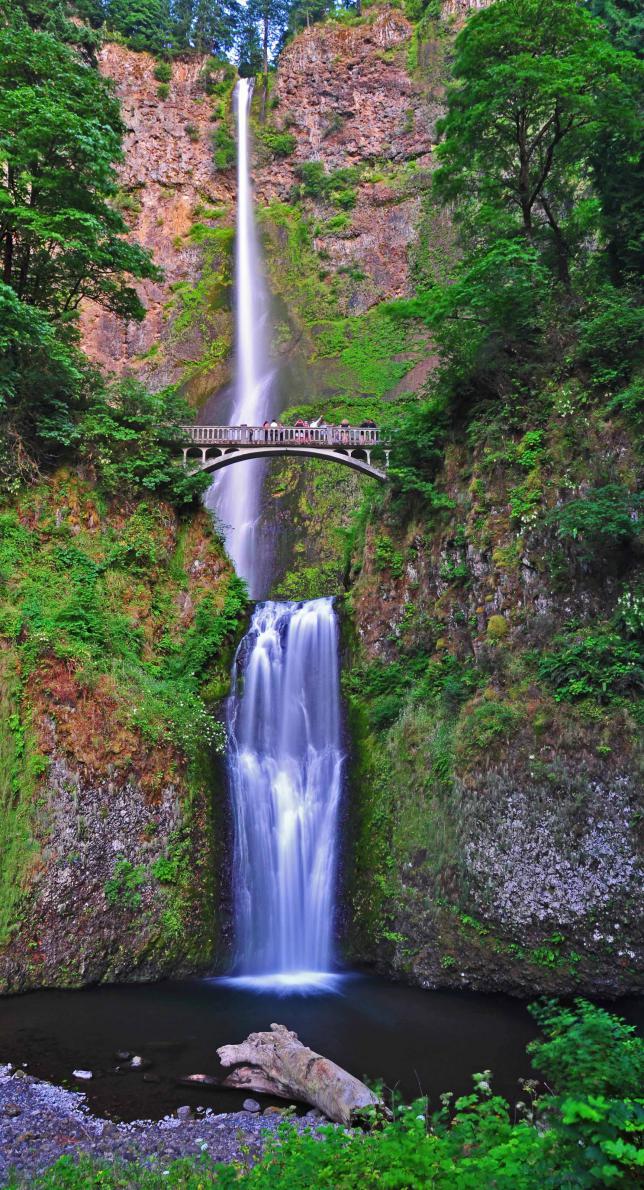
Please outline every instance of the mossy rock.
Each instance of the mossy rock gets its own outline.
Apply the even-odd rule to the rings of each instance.
[[[508,635],[509,629],[508,623],[504,616],[497,614],[491,616],[487,623],[487,635],[489,640],[498,642],[502,640]]]

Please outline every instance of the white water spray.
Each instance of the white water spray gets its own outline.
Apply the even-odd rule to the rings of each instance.
[[[235,90],[238,153],[237,164],[237,204],[235,274],[235,383],[230,425],[260,425],[274,414],[273,384],[274,370],[268,347],[268,296],[264,278],[254,217],[249,158],[249,116],[253,90],[253,80],[240,78]],[[265,543],[259,531],[261,497],[265,468],[264,461],[255,460],[226,468],[217,475],[206,497],[206,504],[215,514],[224,531],[227,551],[234,563],[237,573],[247,581],[251,598],[261,595],[266,579],[266,569],[263,560]]]
[[[343,769],[340,704],[337,621],[331,598],[300,603],[260,603],[235,660],[228,714],[229,750],[228,760],[235,828],[234,879],[238,974],[248,982],[303,985],[322,982],[332,963],[337,824]]]

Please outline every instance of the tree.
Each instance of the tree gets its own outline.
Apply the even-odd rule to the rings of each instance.
[[[63,0],[0,0],[0,24],[12,27],[26,25],[34,31],[48,33],[57,40],[76,47],[91,64],[95,65],[97,49],[100,43],[100,38],[96,31],[105,18],[102,0],[82,0],[72,5]],[[75,21],[69,18],[78,15],[82,21]]]
[[[99,374],[77,348],[76,312],[82,300],[92,300],[123,317],[140,319],[144,312],[131,278],[161,276],[146,251],[123,238],[128,228],[111,202],[117,190],[114,162],[120,159],[122,128],[118,103],[108,83],[65,41],[31,27],[23,9],[13,8],[12,23],[0,28],[0,329],[0,474],[7,485],[20,481],[37,462],[50,461],[79,443],[79,422],[91,396],[102,388]]]
[[[158,54],[168,50],[172,44],[169,0],[109,0],[106,14],[107,26],[125,37],[132,49]]]
[[[253,77],[261,71],[263,58],[261,45],[257,23],[245,7],[242,12],[236,40],[239,72],[242,77]]]
[[[146,251],[124,239],[127,226],[110,202],[117,189],[113,162],[119,159],[122,131],[118,102],[98,72],[83,65],[74,51],[52,37],[24,26],[0,29],[0,232],[2,279],[23,302],[48,312],[54,319],[69,319],[84,298],[95,301],[123,317],[141,318],[144,311],[128,277],[158,277],[158,272]]]
[[[259,27],[262,53],[262,71],[266,82],[268,74],[270,53],[276,48],[288,20],[289,10],[289,0],[248,0],[247,7],[250,19],[254,20]]]
[[[618,47],[632,52],[640,57],[644,56],[644,11],[638,0],[590,0],[589,9],[592,15],[600,19],[606,27],[611,38]]]
[[[174,49],[193,49],[200,53],[208,53],[220,57],[225,55],[233,46],[241,17],[240,5],[234,0],[175,0],[171,5],[172,36]]]
[[[571,256],[576,243],[584,242],[597,206],[579,199],[590,195],[592,149],[598,137],[608,126],[616,130],[633,127],[637,118],[636,96],[637,63],[612,45],[599,23],[572,0],[499,0],[493,6],[474,15],[456,40],[455,80],[448,92],[448,114],[440,126],[445,138],[437,153],[442,165],[435,181],[445,200],[459,199],[463,213],[475,214],[469,226],[493,217],[505,224],[504,231],[518,230],[552,259],[560,283],[569,288]]]

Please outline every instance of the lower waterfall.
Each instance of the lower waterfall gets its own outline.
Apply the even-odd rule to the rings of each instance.
[[[236,653],[227,720],[229,737],[228,762],[235,835],[233,866],[236,942],[236,976],[247,982],[303,986],[323,982],[332,965],[338,817],[344,761],[341,738],[338,641],[338,625],[332,599],[322,598],[307,602],[263,602],[256,607],[249,630]]]

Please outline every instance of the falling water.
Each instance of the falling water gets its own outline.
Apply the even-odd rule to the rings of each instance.
[[[235,977],[264,987],[279,984],[306,986],[327,982],[332,960],[337,821],[343,766],[340,733],[338,630],[332,599],[319,599],[303,603],[259,603],[235,659],[228,708],[228,768],[234,823],[234,881],[236,946]],[[276,413],[273,373],[267,342],[268,298],[261,267],[250,182],[248,124],[253,83],[242,78],[236,88],[238,143],[238,191],[235,304],[236,372],[231,424],[259,424]],[[224,528],[227,548],[238,573],[247,580],[251,596],[260,597],[268,587],[266,536],[260,529],[263,463],[252,461],[232,465],[220,472],[206,500]]]
[[[273,388],[274,370],[268,347],[268,297],[262,267],[254,215],[249,165],[249,117],[253,88],[252,79],[240,79],[235,90],[238,153],[237,162],[237,210],[235,276],[235,383],[230,425],[260,425],[275,412]],[[237,573],[247,581],[251,597],[262,595],[266,582],[265,549],[271,545],[260,532],[261,495],[265,468],[263,461],[255,460],[226,468],[218,473],[207,495],[206,503],[214,512],[224,532],[228,554],[233,559]]]
[[[343,770],[339,690],[338,629],[332,599],[323,598],[303,603],[262,603],[256,608],[249,632],[240,645],[233,670],[233,684],[228,706],[229,767],[235,830],[234,865],[238,975],[256,977],[256,982],[302,984],[314,982],[332,966],[332,953],[337,821]]]

